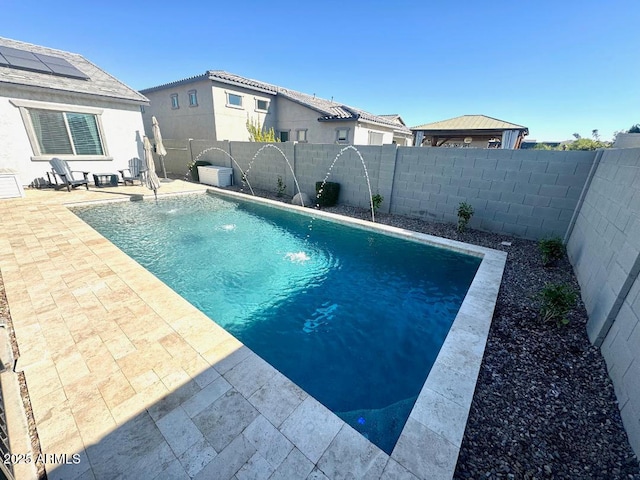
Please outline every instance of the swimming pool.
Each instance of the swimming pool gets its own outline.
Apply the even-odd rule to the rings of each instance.
[[[453,321],[480,262],[479,257],[334,224],[321,219],[277,210],[253,203],[204,195],[192,195],[153,202],[115,203],[74,210],[84,220],[307,391],[386,452],[392,450]]]

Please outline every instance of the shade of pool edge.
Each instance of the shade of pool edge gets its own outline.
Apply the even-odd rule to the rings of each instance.
[[[463,253],[481,257],[482,261],[434,364],[413,408],[391,455],[393,459],[420,478],[451,478],[454,472],[478,375],[506,259],[506,253],[499,251],[352,218],[315,210],[312,216],[325,217],[335,222],[450,249]],[[220,196],[264,203],[279,209],[291,209],[310,214],[308,209],[284,204],[280,202],[214,188],[206,189]],[[362,437],[369,446],[367,450],[374,449],[385,455],[379,448]],[[104,202],[83,202],[66,206],[71,207]],[[337,415],[335,420],[348,426]]]

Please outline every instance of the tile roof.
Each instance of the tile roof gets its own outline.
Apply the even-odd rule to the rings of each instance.
[[[406,126],[405,122],[404,121],[399,114],[386,114],[384,115],[379,115],[380,117],[385,118],[399,124]]]
[[[88,76],[88,80],[72,78],[25,70],[19,70],[5,66],[0,66],[0,84],[9,84],[41,88],[73,93],[77,93],[135,102],[141,104],[148,104],[148,98],[126,85],[78,54],[63,51],[0,37],[0,45],[23,50],[34,53],[49,55],[65,59],[80,71]]]
[[[391,127],[396,131],[410,135],[413,132],[404,125],[384,116],[375,115],[368,112],[333,101],[270,84],[256,80],[243,77],[222,70],[210,70],[203,74],[140,91],[143,93],[183,83],[187,83],[205,78],[224,83],[257,90],[274,95],[278,95],[308,107],[320,113],[319,121],[360,120]]]
[[[422,125],[410,128],[414,131],[419,130],[457,130],[505,130],[509,129],[518,130],[528,130],[527,127],[507,122],[483,115],[464,115],[458,117]]]

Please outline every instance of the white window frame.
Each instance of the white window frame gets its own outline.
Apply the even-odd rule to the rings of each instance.
[[[188,91],[188,95],[189,107],[198,107],[198,105],[197,90],[193,89],[195,90],[190,90]]]
[[[171,103],[171,107],[173,110],[178,109],[180,108],[179,103],[179,97],[177,93],[175,93],[170,95]]]
[[[243,96],[235,92],[225,92],[226,94],[226,106],[230,108],[243,109]],[[230,99],[232,96],[240,99],[240,104],[238,105],[235,104],[230,102]]]
[[[336,128],[336,143],[343,144],[344,144],[348,143],[349,135],[350,128],[346,127],[348,128]],[[340,131],[345,131],[345,134],[344,139],[341,139]]]
[[[54,158],[60,158],[64,160],[113,160],[109,153],[101,117],[104,109],[88,107],[27,100],[17,100],[11,99],[10,103],[19,108],[22,119],[34,154],[31,158],[32,161],[48,161]],[[48,110],[64,113],[77,113],[94,115],[103,153],[102,155],[49,154],[41,153],[39,142],[29,114],[29,109]],[[71,134],[68,127],[66,117],[63,115],[72,148],[74,150]]]
[[[268,112],[270,101],[265,99],[259,98],[255,98],[255,103],[256,101],[255,107],[255,111],[260,112]],[[259,106],[259,102],[265,102],[266,104],[266,108],[262,109]]]
[[[296,129],[296,141],[300,143],[308,143],[308,137],[307,135],[308,129]],[[303,134],[303,139],[300,138],[301,134]]]

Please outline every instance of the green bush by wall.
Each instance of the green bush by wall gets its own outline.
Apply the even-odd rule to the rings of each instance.
[[[326,182],[323,187],[323,182],[316,182],[316,203],[321,207],[328,207],[336,205],[338,200],[340,189],[340,184],[333,182]]]

